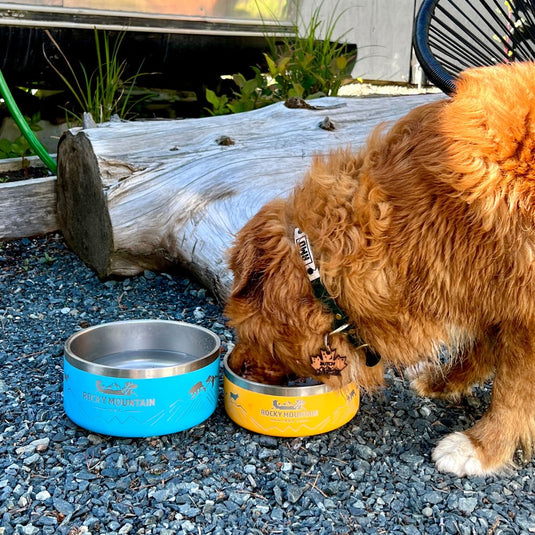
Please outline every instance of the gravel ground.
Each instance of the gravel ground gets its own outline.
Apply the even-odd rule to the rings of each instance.
[[[123,280],[102,281],[68,249],[59,235],[0,243],[0,366],[0,534],[253,534],[340,534],[359,533],[392,534],[535,534],[534,463],[523,463],[509,476],[462,479],[438,473],[429,458],[433,446],[444,433],[469,427],[484,411],[490,399],[489,388],[479,390],[476,396],[454,405],[417,398],[393,372],[388,377],[388,387],[373,398],[365,397],[355,418],[339,430],[312,438],[278,439],[253,434],[234,425],[225,414],[221,399],[214,416],[191,430],[167,436],[144,439],[122,439],[97,435],[74,425],[64,413],[62,405],[62,350],[65,339],[77,329],[107,321],[140,318],[178,319],[201,324],[215,331],[226,345],[233,339],[214,297],[183,273],[157,274],[150,272]]]

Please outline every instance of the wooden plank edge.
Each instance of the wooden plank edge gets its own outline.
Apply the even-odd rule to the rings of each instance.
[[[59,230],[59,223],[57,215],[57,176],[50,176],[0,184],[0,240],[15,239],[40,235]]]

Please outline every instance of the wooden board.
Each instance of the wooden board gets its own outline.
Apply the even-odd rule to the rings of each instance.
[[[56,176],[47,176],[42,178],[37,178],[14,182],[0,183],[0,239],[15,239],[48,233],[59,229],[56,208],[57,201],[56,190]],[[21,159],[16,157],[11,159],[0,160],[0,173],[21,169]],[[31,167],[45,167],[38,157],[34,156],[26,159]]]

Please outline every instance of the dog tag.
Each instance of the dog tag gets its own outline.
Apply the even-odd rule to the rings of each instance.
[[[338,355],[336,349],[332,349],[327,343],[324,347],[320,349],[320,354],[311,357],[311,365],[317,375],[340,375],[342,370],[347,367],[347,357]]]

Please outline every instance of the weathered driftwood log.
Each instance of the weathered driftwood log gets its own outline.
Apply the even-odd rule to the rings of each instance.
[[[286,195],[303,176],[314,153],[323,153],[335,147],[362,144],[374,125],[395,119],[416,106],[440,97],[436,95],[415,96],[375,98],[327,98],[313,101],[315,109],[292,109],[280,103],[258,110],[236,115],[172,121],[109,123],[96,128],[68,132],[61,140],[58,149],[58,214],[60,226],[69,245],[102,278],[113,274],[131,276],[145,269],[162,270],[173,264],[180,264],[188,268],[222,300],[227,297],[232,278],[226,266],[226,252],[235,234],[260,207],[273,198]],[[335,129],[322,129],[329,121]]]

